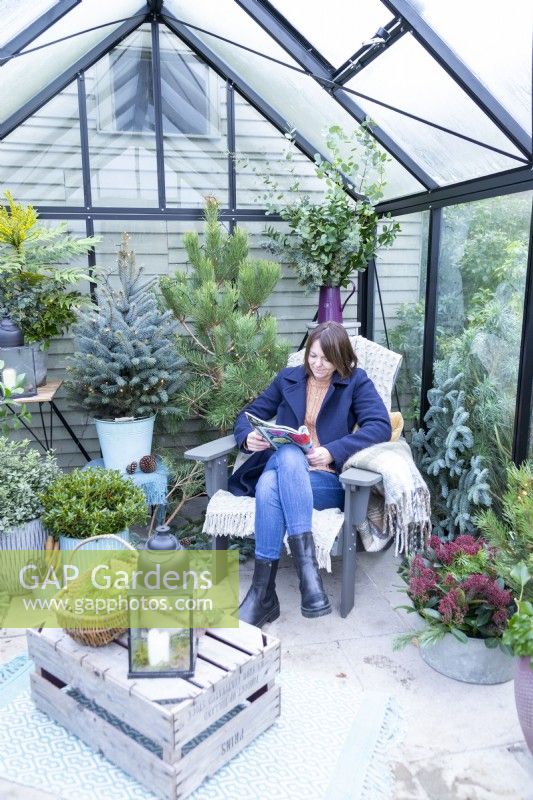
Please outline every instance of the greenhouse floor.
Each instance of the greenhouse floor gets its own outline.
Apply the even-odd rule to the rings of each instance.
[[[336,608],[340,597],[340,563],[334,560],[332,574],[325,574],[325,584],[334,606],[333,614],[314,620],[304,619],[299,612],[297,578],[289,558],[283,557],[279,571],[278,590],[281,606],[281,618],[264,629],[282,640],[281,674],[295,672],[311,680],[317,678],[350,683],[363,697],[370,692],[388,693],[398,709],[399,733],[385,754],[391,775],[391,798],[398,800],[528,800],[533,797],[533,762],[522,737],[515,711],[512,682],[494,686],[478,686],[457,682],[440,675],[425,664],[413,646],[396,653],[391,647],[395,634],[409,629],[413,616],[393,609],[406,598],[396,587],[400,584],[392,548],[381,554],[359,553],[355,608],[345,620],[340,617]],[[4,800],[59,800],[57,796],[27,788],[20,784],[7,783],[0,777],[0,797]],[[18,632],[3,630],[0,635],[0,664],[25,651],[25,637]],[[246,591],[254,564],[250,560],[241,567],[242,593]]]

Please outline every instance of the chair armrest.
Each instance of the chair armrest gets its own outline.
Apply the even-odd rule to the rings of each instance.
[[[233,434],[223,437],[193,448],[184,452],[185,458],[202,462],[209,462],[214,460],[229,453],[235,449],[237,445]]]
[[[339,475],[339,479],[345,487],[352,486],[370,487],[379,483],[382,479],[381,474],[367,470],[351,467]]]

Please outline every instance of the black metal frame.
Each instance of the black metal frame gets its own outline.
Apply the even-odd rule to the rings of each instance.
[[[433,384],[433,368],[436,338],[437,298],[439,257],[442,226],[442,209],[431,209],[429,216],[429,227],[426,287],[424,317],[424,334],[421,383],[420,414],[420,424],[422,424],[425,415],[429,407],[427,393]]]
[[[203,219],[203,208],[167,208],[165,202],[164,148],[162,123],[158,25],[163,23],[180,38],[226,81],[228,117],[228,207],[221,209],[221,217],[232,229],[237,222],[267,219],[275,222],[279,217],[267,215],[264,209],[238,209],[235,160],[231,154],[235,152],[235,90],[239,93],[281,133],[288,132],[289,123],[222,61],[185,25],[166,13],[160,0],[149,0],[147,13],[129,20],[28,103],[0,127],[0,139],[12,131],[73,80],[77,78],[84,196],[84,205],[69,207],[43,206],[37,208],[43,219],[79,219],[85,221],[88,236],[94,235],[94,220],[115,219],[177,221]],[[152,22],[152,32],[154,95],[156,102],[156,151],[158,170],[159,208],[95,207],[92,203],[88,130],[83,72],[145,22]],[[533,166],[529,165],[439,188],[429,177],[411,170],[402,155],[391,151],[397,160],[428,187],[427,191],[378,203],[378,214],[404,215],[430,209],[425,314],[425,330],[422,371],[421,417],[427,409],[427,390],[431,388],[436,329],[438,261],[443,207],[450,205],[533,189]],[[533,357],[533,216],[529,253],[512,458],[517,462],[527,458],[532,405]],[[264,27],[268,23],[268,32],[307,70],[329,80],[334,73],[333,67],[264,0],[235,0]],[[373,328],[375,272],[371,264],[368,272],[359,275],[358,305],[364,334],[371,337]],[[424,44],[441,64],[445,58],[447,47],[433,38]],[[312,161],[317,148],[297,133],[294,144]],[[337,88],[329,92],[357,119],[349,96]],[[383,0],[394,13],[407,10],[404,0]],[[89,274],[96,264],[95,252],[88,253]],[[499,108],[491,105],[491,120]],[[487,100],[484,95],[478,102],[480,109]],[[469,97],[479,89],[475,83]],[[421,28],[416,37],[422,43]],[[369,59],[380,54],[370,52]],[[459,75],[452,76],[460,84]],[[412,27],[410,16],[406,21]],[[431,52],[440,43],[436,53]]]
[[[279,44],[297,63],[301,65],[318,84],[327,91],[352,118],[361,123],[367,118],[367,114],[343,88],[331,86],[334,69],[285,19],[267,0],[234,0],[237,4]],[[424,186],[429,189],[437,186],[436,182],[386,133],[377,125],[373,125],[372,132],[374,138],[411,174]]]
[[[531,161],[532,139],[526,132],[457,55],[425,21],[407,0],[381,0],[394,15],[399,15],[411,29],[412,34],[421,45],[499,129],[517,148],[527,159]]]
[[[117,44],[129,35],[144,22],[149,19],[149,14],[139,16],[135,16],[120,25],[118,29],[106,36],[99,44],[66,70],[32,98],[0,125],[0,141],[36,112],[50,100],[75,80],[78,73],[86,70],[113,48]]]
[[[18,34],[0,49],[0,66],[27,47],[66,14],[73,8],[81,2],[81,0],[58,0],[54,6],[40,16],[32,23]]]
[[[155,15],[151,22],[152,67],[153,94],[154,100],[154,117],[156,149],[156,159],[158,182],[158,199],[160,210],[166,209],[166,186],[165,173],[164,148],[161,73],[159,29],[159,24]]]
[[[512,458],[517,465],[528,459],[530,440],[532,415],[533,411],[533,290],[533,200],[530,225],[530,234],[523,317],[516,404],[513,438],[513,447]]]
[[[332,80],[338,84],[344,84],[379,56],[385,50],[401,38],[407,31],[401,19],[395,18],[380,28],[385,34],[383,44],[376,44],[372,46],[366,45],[361,46],[358,50],[337,69],[332,73]]]

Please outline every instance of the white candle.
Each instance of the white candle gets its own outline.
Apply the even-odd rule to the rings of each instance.
[[[148,655],[149,665],[153,667],[161,664],[168,665],[170,660],[170,635],[168,631],[154,629],[150,629],[147,636]]]
[[[17,374],[15,368],[6,368],[2,370],[2,382],[6,388],[11,389],[15,388],[17,379]]]

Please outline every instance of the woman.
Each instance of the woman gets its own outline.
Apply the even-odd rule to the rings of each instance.
[[[259,627],[277,618],[281,612],[275,589],[275,579],[284,536],[287,531],[289,546],[299,578],[302,614],[306,617],[319,617],[332,611],[319,574],[311,528],[312,510],[344,506],[344,490],[338,476],[346,460],[360,449],[391,439],[391,427],[388,413],[372,382],[363,370],[357,367],[357,360],[347,333],[340,323],[328,322],[314,327],[307,340],[303,365],[282,370],[267,388],[239,414],[234,427],[235,438],[240,449],[253,454],[230,478],[229,489],[233,494],[256,496],[255,533],[256,544],[254,573],[251,586],[240,606],[239,618]],[[284,445],[273,451],[267,441],[252,429],[244,410],[266,420],[275,417],[278,424],[297,428],[304,423],[308,428],[315,448],[305,454],[295,445]]]

